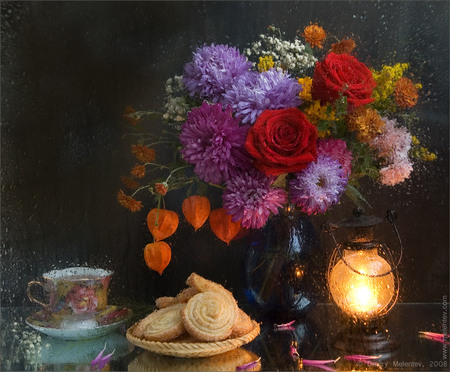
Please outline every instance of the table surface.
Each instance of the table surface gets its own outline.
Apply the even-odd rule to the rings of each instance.
[[[448,304],[406,304],[398,303],[387,316],[383,328],[388,330],[389,339],[395,341],[396,347],[393,351],[364,353],[379,356],[372,364],[347,361],[344,356],[361,354],[361,350],[353,349],[341,351],[336,347],[339,334],[353,326],[332,304],[320,304],[315,306],[304,319],[297,319],[291,330],[276,331],[272,322],[266,321],[261,322],[261,334],[253,341],[243,347],[243,353],[251,352],[255,359],[261,358],[257,368],[265,371],[320,370],[362,370],[447,371],[449,367],[448,353],[449,345],[419,337],[419,331],[442,333],[448,328]],[[1,371],[37,370],[42,371],[86,371],[90,370],[90,363],[106,345],[105,354],[115,350],[112,358],[107,368],[112,371],[156,371],[160,370],[201,371],[236,370],[239,353],[207,358],[187,359],[159,356],[131,345],[124,336],[125,327],[105,336],[96,339],[75,341],[64,341],[41,335],[25,324],[25,317],[37,310],[36,308],[1,308]],[[305,365],[292,358],[289,352],[292,344],[297,345],[300,357],[311,360],[335,359],[340,358],[335,364],[329,364],[321,368]],[[135,316],[128,325],[144,316],[143,312],[134,310]]]

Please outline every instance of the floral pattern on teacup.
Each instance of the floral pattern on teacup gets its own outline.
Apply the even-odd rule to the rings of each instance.
[[[67,294],[66,298],[66,302],[72,309],[75,314],[91,313],[97,311],[98,300],[94,289],[77,285],[72,288]]]

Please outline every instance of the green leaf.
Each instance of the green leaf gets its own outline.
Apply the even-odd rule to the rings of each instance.
[[[191,196],[192,194],[192,190],[194,183],[191,183],[187,189],[185,193],[185,197],[187,198]]]
[[[353,186],[349,184],[348,183],[345,192],[346,196],[350,198],[357,206],[363,208],[368,205],[369,208],[373,208],[371,206],[358,190]]]
[[[333,122],[333,124],[332,133],[334,138],[340,138],[344,137],[347,133],[347,128],[345,122],[341,120],[340,120]]]
[[[318,130],[323,132],[327,130],[329,126],[329,122],[325,120],[320,120],[317,126]]]
[[[207,194],[208,184],[202,181],[199,181],[197,184],[197,194],[200,195],[205,195]]]

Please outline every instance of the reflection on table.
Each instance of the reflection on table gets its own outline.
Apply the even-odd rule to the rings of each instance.
[[[39,333],[29,327],[24,320],[33,309],[27,309],[2,309],[2,318],[1,329],[2,333],[1,364],[1,370],[54,370],[89,369],[91,361],[104,349],[104,356],[114,351],[111,360],[116,360],[128,354],[134,350],[134,346],[129,343],[123,333],[115,332],[96,338],[84,340],[64,340]]]
[[[109,366],[109,370],[120,371],[178,371],[234,371],[237,367],[261,358],[255,369],[265,371],[320,370],[310,366],[302,365],[300,360],[294,360],[290,354],[290,347],[294,342],[301,358],[315,360],[336,359],[340,357],[339,362],[328,367],[339,371],[358,370],[447,371],[449,364],[448,345],[419,337],[419,331],[425,331],[442,333],[448,314],[448,304],[401,304],[396,305],[386,320],[385,327],[399,346],[390,353],[380,353],[381,357],[373,364],[345,360],[345,356],[358,353],[351,350],[341,350],[336,347],[336,341],[341,332],[349,326],[349,322],[333,304],[321,304],[312,309],[305,319],[297,319],[292,328],[282,331],[275,330],[272,321],[263,321],[261,325],[261,334],[252,342],[238,349],[212,357],[187,359],[157,355],[130,344],[119,330],[100,338],[82,341],[63,341],[39,334],[25,324],[25,319],[34,309],[14,308],[1,309],[1,371],[22,370],[89,370],[91,362],[106,345],[105,354],[115,351]]]
[[[163,371],[236,371],[236,368],[252,362],[257,361],[259,357],[255,354],[243,348],[238,348],[221,354],[203,358],[178,358],[160,355],[147,351],[143,352],[128,364],[128,371],[132,372]],[[257,363],[247,371],[259,371],[261,367],[260,363]]]

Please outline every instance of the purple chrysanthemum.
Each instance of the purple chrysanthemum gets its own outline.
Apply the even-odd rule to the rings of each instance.
[[[302,89],[302,87],[297,80],[290,77],[289,74],[281,70],[271,69],[262,73],[252,72],[247,73],[238,78],[231,88],[226,91],[223,95],[223,104],[231,105],[236,115],[241,117],[242,123],[254,123],[259,115],[265,110],[273,110],[299,106],[301,102],[299,95]]]
[[[197,94],[202,98],[207,99],[215,103],[220,101],[224,92],[232,85],[235,79],[250,70],[252,65],[245,56],[241,55],[236,48],[225,45],[217,45],[211,44],[211,46],[205,46],[197,49],[193,56],[193,60],[185,65],[183,79],[184,85],[192,97]]]
[[[283,206],[287,198],[285,190],[281,188],[272,188],[271,185],[275,177],[268,177],[253,167],[249,172],[242,172],[231,179],[227,182],[227,186],[222,196],[223,206],[232,217],[233,222],[241,221],[241,225],[246,228],[260,228],[265,225],[271,213],[278,214],[278,208]]]
[[[302,171],[295,174],[295,178],[290,181],[290,189],[291,201],[301,208],[301,210],[309,215],[323,213],[332,205],[337,203],[341,194],[345,189],[348,179],[339,162],[336,160],[324,155],[318,155],[317,162],[312,162]]]
[[[338,160],[344,170],[347,177],[350,175],[351,171],[352,153],[347,148],[346,142],[340,139],[328,138],[317,141],[316,147],[317,149],[317,154],[320,155],[320,154],[328,156],[333,159]]]
[[[239,126],[239,119],[233,118],[231,107],[223,111],[221,104],[211,105],[204,101],[202,106],[193,109],[188,115],[187,121],[182,126],[179,138],[183,147],[181,151],[186,162],[195,165],[194,171],[200,179],[204,181],[219,184],[234,176],[239,169],[248,169],[250,165],[251,160],[244,147],[246,137],[249,126]]]

